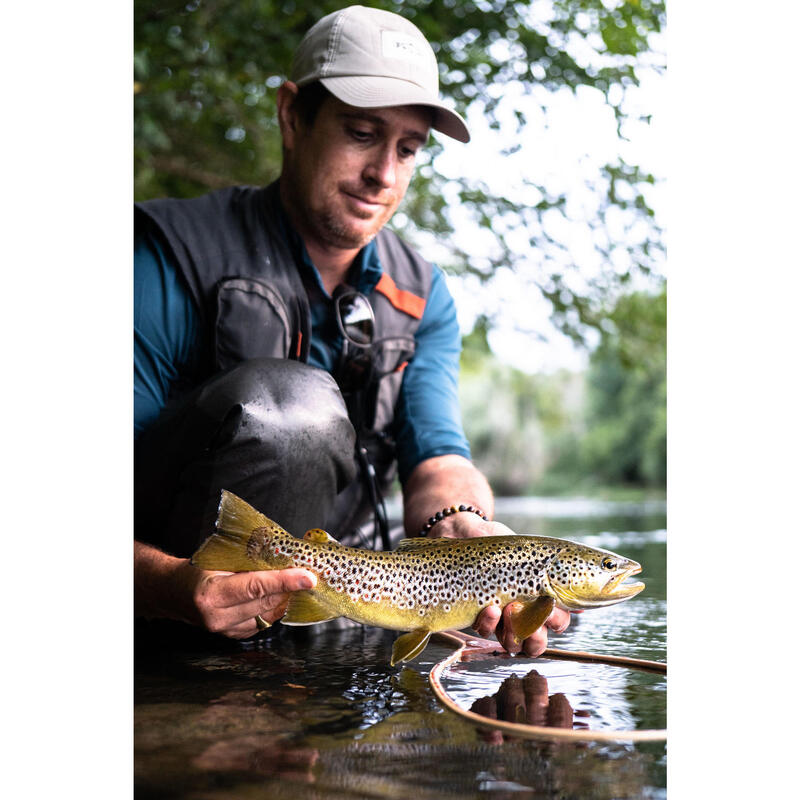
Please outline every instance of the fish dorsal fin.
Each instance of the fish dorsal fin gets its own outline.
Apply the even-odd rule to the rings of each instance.
[[[415,537],[413,538],[406,538],[401,540],[395,549],[396,552],[421,549],[439,544],[444,540],[440,539],[429,539],[425,537]]]
[[[327,543],[340,544],[337,540],[324,530],[318,529],[310,529],[304,534],[303,539],[313,542],[320,543]]]

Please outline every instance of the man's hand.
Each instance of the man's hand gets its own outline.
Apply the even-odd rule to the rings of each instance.
[[[135,602],[137,613],[144,616],[180,620],[231,638],[242,639],[255,635],[258,631],[255,619],[257,614],[270,625],[283,616],[291,592],[315,587],[317,579],[313,572],[300,568],[235,573],[202,570],[192,566],[189,560],[170,556],[149,545],[135,542]]]
[[[526,639],[520,641],[514,637],[511,627],[509,614],[520,607],[521,603],[511,602],[502,610],[496,606],[489,606],[481,611],[472,627],[481,636],[486,637],[494,633],[498,641],[508,653],[515,654],[521,652],[530,657],[538,657],[544,652],[548,644],[548,629],[560,634],[570,625],[570,612],[555,608],[544,624]]]
[[[456,513],[444,518],[433,526],[428,534],[427,538],[472,538],[496,535],[513,535],[515,532],[502,523],[484,520],[477,513],[464,511]]]
[[[201,570],[188,565],[195,575],[187,575],[190,602],[185,621],[204,627],[208,630],[231,638],[240,639],[251,637],[259,631],[254,617],[258,614],[265,622],[272,624],[284,615],[290,592],[312,588],[316,585],[316,576],[307,570],[295,568],[281,570],[234,573]]]
[[[544,624],[527,639],[519,641],[514,637],[509,620],[509,613],[520,607],[520,603],[510,603],[503,610],[496,606],[489,606],[480,612],[472,628],[479,635],[485,637],[495,634],[498,641],[507,652],[514,654],[521,652],[530,657],[536,657],[542,654],[548,645],[548,629],[560,634],[568,627],[571,618],[569,612],[555,608]],[[502,523],[484,521],[476,514],[468,512],[460,512],[447,517],[434,525],[429,534],[430,539],[436,536],[456,538],[469,538],[490,535],[507,535],[515,533]]]

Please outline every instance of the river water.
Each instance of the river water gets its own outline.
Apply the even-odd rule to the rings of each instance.
[[[134,778],[136,797],[247,800],[254,798],[531,798],[553,800],[612,800],[666,797],[666,745],[662,742],[635,744],[551,743],[511,739],[483,731],[437,704],[426,677],[431,667],[451,651],[444,643],[431,643],[419,659],[400,667],[388,666],[395,633],[373,628],[272,628],[250,643],[234,643],[167,623],[137,626],[135,655]],[[497,501],[496,517],[516,531],[568,538],[613,550],[642,562],[645,591],[629,602],[575,616],[567,632],[551,636],[552,647],[664,661],[666,657],[666,522],[663,504],[628,504],[522,498]],[[508,698],[531,698],[530,687],[543,702],[529,722],[614,730],[666,727],[666,679],[661,675],[616,667],[554,660],[490,656],[451,668],[444,681],[447,690],[463,707],[527,719]]]

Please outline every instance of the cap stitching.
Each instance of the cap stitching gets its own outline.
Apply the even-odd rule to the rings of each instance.
[[[321,70],[321,76],[326,76],[335,58],[335,54],[340,40],[342,27],[350,9],[345,9],[334,22],[329,38],[328,47],[328,56]]]

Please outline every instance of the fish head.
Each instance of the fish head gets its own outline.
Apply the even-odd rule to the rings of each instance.
[[[559,605],[568,610],[579,610],[606,606],[626,600],[636,595],[646,587],[642,581],[628,581],[630,577],[641,572],[641,565],[635,561],[609,551],[571,542],[564,542],[564,547],[551,559],[547,569],[549,583]]]

